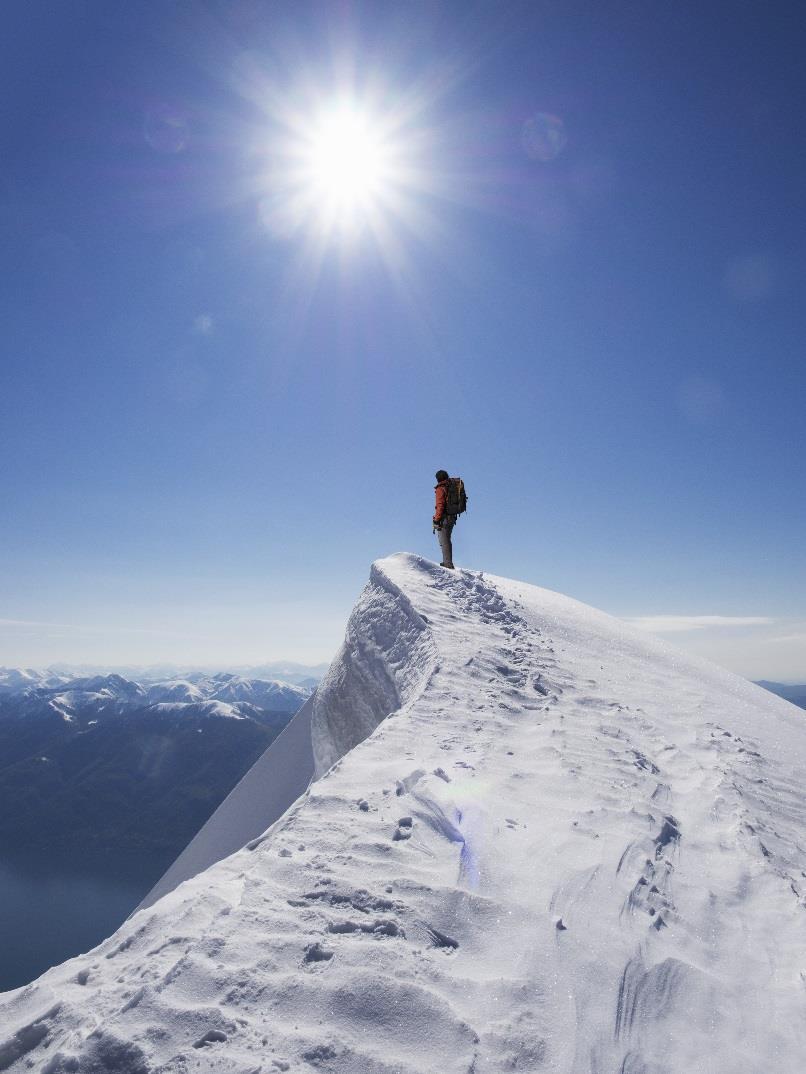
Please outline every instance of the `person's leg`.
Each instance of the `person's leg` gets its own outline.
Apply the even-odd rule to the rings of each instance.
[[[436,533],[441,552],[441,565],[444,565],[446,553],[445,546],[445,526],[443,522],[442,527],[437,529]]]
[[[453,567],[452,544],[451,536],[454,523],[452,521],[444,520],[441,528],[437,531],[442,554],[442,565],[451,568]]]

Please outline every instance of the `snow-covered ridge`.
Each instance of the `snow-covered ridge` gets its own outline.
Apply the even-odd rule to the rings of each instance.
[[[175,1074],[195,1069],[224,1072],[327,1071],[337,1074],[487,1074],[509,1071],[634,1074],[739,1074],[801,1070],[806,1049],[804,974],[806,970],[806,851],[803,846],[806,727],[800,712],[771,694],[569,599],[528,585],[466,571],[450,573],[414,556],[396,556],[378,563],[351,620],[346,644],[327,676],[315,712],[314,747],[325,773],[265,835],[137,914],[100,947],[0,1000],[0,1070],[87,1074],[96,1071]]]
[[[317,776],[321,776],[346,753],[363,740],[392,712],[403,710],[418,697],[436,665],[436,649],[426,622],[387,571],[373,564],[370,579],[348,621],[344,643],[321,683],[314,699],[312,719],[312,742]]]

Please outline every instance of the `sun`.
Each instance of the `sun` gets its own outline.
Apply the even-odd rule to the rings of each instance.
[[[372,212],[391,191],[394,184],[393,155],[378,124],[352,103],[341,103],[318,116],[313,122],[310,137],[303,151],[303,179],[313,206],[334,224],[356,223],[356,218]]]
[[[374,100],[346,94],[327,97],[319,95],[280,117],[283,131],[268,147],[270,165],[265,175],[265,193],[261,203],[261,219],[273,234],[290,237],[306,232],[322,249],[332,241],[354,245],[369,237],[389,245],[391,230],[404,219],[413,225],[416,215],[414,207],[426,176],[419,139],[411,129],[410,110],[382,110]]]

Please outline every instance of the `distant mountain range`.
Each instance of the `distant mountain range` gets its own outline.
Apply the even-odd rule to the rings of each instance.
[[[77,854],[147,852],[162,864],[179,852],[310,695],[317,679],[300,674],[305,684],[222,673],[191,672],[182,676],[138,681],[116,673],[75,678],[60,669],[33,670],[0,668],[0,844],[5,854],[34,849],[67,851],[74,847]]]
[[[311,688],[319,682],[327,668],[328,664],[308,665],[291,662],[268,662],[263,664],[213,669],[201,666],[164,664],[143,666],[134,665],[124,666],[52,664],[43,669],[0,667],[0,692],[25,690],[33,686],[56,686],[77,680],[114,675],[142,684],[159,683],[176,680],[196,681],[228,674],[241,679],[280,680],[284,683]]]
[[[756,684],[799,707],[806,709],[806,684],[798,685],[783,684],[764,680],[758,680]]]

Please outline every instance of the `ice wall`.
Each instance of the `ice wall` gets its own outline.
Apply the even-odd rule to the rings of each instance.
[[[311,725],[316,778],[320,777],[347,752],[367,737],[386,717],[412,703],[424,688],[436,664],[436,649],[427,622],[413,607],[410,600],[392,580],[380,561],[372,565],[370,578],[349,619],[344,643],[319,687],[313,702]]]

